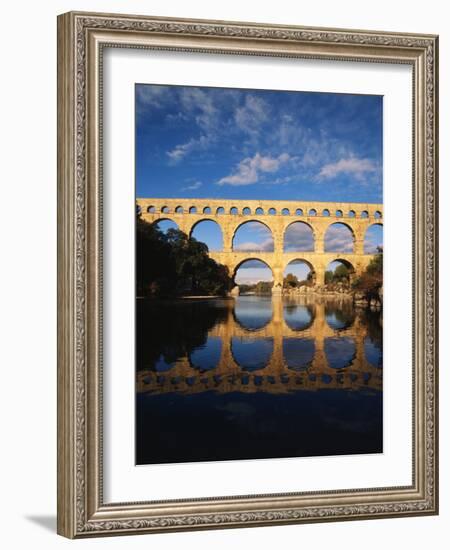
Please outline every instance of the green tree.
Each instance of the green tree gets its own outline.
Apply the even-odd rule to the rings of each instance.
[[[273,283],[271,282],[264,281],[260,281],[255,285],[255,290],[256,294],[271,294],[272,290]]]
[[[290,273],[289,272],[283,280],[283,287],[286,288],[295,288],[299,286],[300,286],[300,284],[298,278],[294,274]]]
[[[378,247],[376,255],[372,259],[366,269],[362,274],[362,275],[355,280],[352,285],[353,289],[362,293],[367,300],[369,304],[372,299],[379,301],[381,301],[380,296],[381,287],[383,286],[383,248]]]
[[[348,281],[349,280],[350,272],[348,268],[343,264],[339,264],[335,269],[333,278],[334,282],[344,281]]]
[[[239,287],[240,294],[244,294],[246,293],[255,291],[255,286],[257,285],[251,284],[240,284]]]
[[[154,225],[149,224],[138,217],[136,228],[136,268],[137,290],[138,295],[162,296],[187,295],[224,295],[231,289],[232,281],[226,267],[217,263],[209,257],[207,246],[177,229],[169,229],[165,235]]]
[[[169,244],[164,234],[154,224],[150,224],[137,217],[136,224],[136,283],[138,295],[163,295],[168,293],[175,283],[175,261]]]
[[[374,275],[382,276],[383,270],[383,251],[382,247],[377,247],[377,252],[375,256],[371,260],[367,268],[367,273]]]
[[[350,278],[350,271],[348,267],[343,264],[339,264],[334,271],[328,270],[325,273],[325,284],[332,284],[340,282],[348,282]]]

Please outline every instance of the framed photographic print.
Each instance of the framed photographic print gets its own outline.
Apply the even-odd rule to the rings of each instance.
[[[437,36],[71,12],[58,17],[58,247],[58,533],[76,537],[434,514],[438,513],[437,452]]]

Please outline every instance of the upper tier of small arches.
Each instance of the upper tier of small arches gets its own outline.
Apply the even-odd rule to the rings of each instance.
[[[150,205],[143,210],[151,214],[196,214],[214,216],[226,215],[257,216],[273,215],[305,217],[328,217],[343,218],[382,219],[382,212],[378,209],[371,215],[367,209],[359,210],[354,209],[346,210],[340,208],[333,210],[329,208],[325,208],[321,210],[316,208],[305,209],[299,208],[286,208],[278,209],[271,207],[265,209],[261,207],[257,207],[253,209],[248,206],[240,207],[234,206],[227,208],[222,206],[216,207],[208,206],[198,207],[193,205],[188,207],[184,207],[180,205],[172,208],[167,205],[160,206]],[[143,211],[138,204],[138,212]]]

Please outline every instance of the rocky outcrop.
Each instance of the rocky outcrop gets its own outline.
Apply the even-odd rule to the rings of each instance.
[[[332,285],[318,285],[312,286],[304,285],[297,287],[283,288],[283,294],[288,296],[309,295],[336,297],[337,296],[344,298],[353,298],[353,293],[348,285],[344,283],[336,283]]]
[[[238,285],[237,285],[233,287],[229,294],[230,296],[234,296],[235,297],[240,295],[240,290]]]
[[[362,291],[354,290],[346,283],[336,283],[328,285],[320,285],[310,286],[304,285],[297,287],[283,288],[283,295],[292,296],[307,296],[328,297],[332,298],[339,297],[339,298],[352,300],[355,306],[364,308],[379,309],[382,307],[383,299],[383,290],[382,286],[376,294],[368,294]]]

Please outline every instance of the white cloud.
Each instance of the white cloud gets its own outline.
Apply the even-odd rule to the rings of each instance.
[[[376,171],[376,165],[369,159],[359,159],[355,157],[350,157],[348,158],[342,159],[337,162],[324,165],[321,169],[318,175],[318,179],[331,179],[342,173],[351,174],[360,179],[367,173]]]
[[[286,148],[292,148],[292,150],[303,151],[305,147],[309,145],[312,137],[307,128],[305,128],[301,122],[301,118],[298,114],[295,119],[291,114],[282,114],[268,137],[276,145]]]
[[[183,107],[189,113],[193,114],[197,123],[204,131],[213,129],[216,126],[220,112],[215,106],[213,102],[212,96],[199,88],[193,87],[180,88],[179,94],[180,100]]]
[[[220,111],[214,104],[212,96],[199,88],[193,87],[187,87],[178,89],[178,97],[180,108],[175,117],[185,121],[189,119],[196,123],[202,134],[197,138],[191,138],[186,142],[178,145],[174,148],[166,153],[170,160],[170,163],[175,164],[179,162],[188,155],[196,151],[208,149],[217,139],[218,128],[220,124]],[[174,118],[174,113],[170,113],[166,116]]]
[[[376,243],[366,241],[364,244],[364,252],[368,254],[373,254],[377,252],[378,248],[381,245],[374,244]]]
[[[352,253],[354,250],[354,246],[352,242],[343,238],[335,238],[327,240],[325,248],[325,252],[345,252]]]
[[[261,234],[266,235],[270,231],[266,225],[261,222],[257,221],[249,221],[242,225],[241,228],[244,228],[248,230],[255,231]]]
[[[285,185],[297,179],[298,179],[298,174],[293,174],[295,175],[280,177],[276,178],[276,179],[265,182],[266,184],[271,185]]]
[[[273,281],[273,275],[271,269],[267,265],[262,262],[258,260],[248,260],[241,265],[237,271],[235,278],[235,282],[238,284],[253,284],[259,281]]]
[[[182,188],[182,190],[194,190],[198,189],[203,185],[201,181],[196,181],[190,185],[187,186]]]
[[[342,224],[337,224],[335,225],[331,225],[326,232],[324,241],[325,245],[325,252],[353,252],[354,248],[353,236],[351,232],[348,227]]]
[[[252,133],[265,121],[268,119],[269,105],[262,99],[253,95],[247,95],[245,98],[245,104],[242,106],[237,108],[234,114],[234,119],[237,126],[245,132]]]
[[[167,96],[166,87],[158,85],[140,85],[136,87],[136,92],[138,103],[142,106],[146,106],[154,108],[158,108],[162,107],[164,103]]]
[[[186,143],[177,145],[174,149],[171,150],[166,153],[169,158],[171,163],[175,164],[182,160],[186,156],[192,152],[196,150],[205,149],[209,144],[209,139],[204,135],[202,135],[198,138],[192,138],[188,141]]]
[[[234,173],[220,179],[217,183],[221,185],[227,184],[237,186],[247,185],[257,183],[261,172],[268,173],[272,173],[277,172],[281,165],[289,161],[291,157],[286,152],[277,157],[263,156],[259,153],[257,153],[252,157],[248,157],[242,160],[237,166]]]
[[[284,241],[284,249],[286,252],[293,251],[314,251],[314,239],[312,229],[306,224],[302,222],[297,222],[290,225],[285,232]]]
[[[377,231],[375,234],[370,227],[365,237],[364,246],[364,251],[367,253],[376,253],[379,247],[383,247],[383,240],[382,231]],[[371,226],[374,228],[377,226]]]
[[[237,285],[248,284],[255,284],[261,281],[271,282],[273,279],[272,273],[269,268],[265,269],[254,268],[243,271],[239,269],[235,277],[235,281]]]
[[[273,252],[274,248],[274,242],[272,237],[260,242],[253,242],[247,241],[234,246],[234,250],[250,252],[262,251],[265,252]]]

